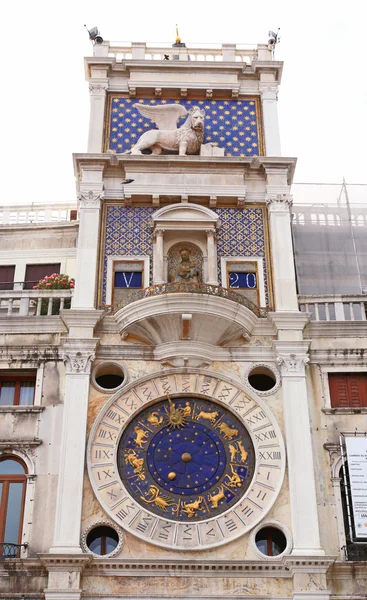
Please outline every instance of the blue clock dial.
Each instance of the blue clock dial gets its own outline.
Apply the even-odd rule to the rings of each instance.
[[[232,412],[211,400],[184,397],[164,400],[140,412],[129,424],[123,433],[118,448],[118,467],[120,476],[127,489],[140,505],[158,515],[182,521],[198,521],[219,515],[229,509],[244,495],[250,484],[254,473],[254,448],[246,428]]]

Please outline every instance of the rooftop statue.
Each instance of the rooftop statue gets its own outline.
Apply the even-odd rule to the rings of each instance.
[[[133,107],[137,108],[141,115],[155,122],[158,126],[158,130],[150,130],[141,135],[138,141],[127,153],[134,155],[142,154],[142,150],[150,149],[153,154],[160,154],[165,150],[172,152],[177,152],[181,155],[192,154],[200,154],[200,150],[204,135],[204,121],[205,111],[196,106],[187,111],[182,105],[175,104],[152,106],[148,106],[136,103]],[[182,126],[177,129],[176,125],[179,118],[188,115],[186,120]]]

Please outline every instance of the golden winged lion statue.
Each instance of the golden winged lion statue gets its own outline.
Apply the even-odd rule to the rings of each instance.
[[[177,152],[181,155],[192,154],[200,154],[200,150],[204,135],[204,121],[205,111],[196,106],[192,107],[188,112],[182,105],[176,104],[151,106],[135,103],[134,107],[139,111],[141,115],[156,123],[159,129],[152,129],[143,133],[135,145],[126,153],[134,155],[142,154],[143,150],[150,149],[153,154],[160,154],[165,150],[171,152]],[[187,118],[181,127],[176,128],[177,120],[187,114]]]

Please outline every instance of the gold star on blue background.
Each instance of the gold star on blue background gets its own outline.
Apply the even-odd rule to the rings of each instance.
[[[205,124],[204,143],[213,143],[220,147],[225,149],[225,156],[256,156],[260,154],[259,111],[256,99],[242,100],[192,100],[182,99],[178,100],[170,99],[135,99],[113,96],[109,99],[111,103],[109,127],[109,149],[117,153],[122,153],[132,148],[142,134],[151,129],[157,129],[155,123],[142,116],[134,105],[138,103],[147,105],[180,104],[188,110],[194,106],[198,106],[205,111]],[[187,117],[183,117],[177,122],[179,128]]]

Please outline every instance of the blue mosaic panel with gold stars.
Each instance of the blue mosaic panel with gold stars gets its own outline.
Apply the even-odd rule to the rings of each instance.
[[[111,255],[131,256],[145,255],[150,257],[150,284],[152,284],[152,265],[153,245],[149,222],[156,209],[152,207],[132,206],[128,207],[117,204],[105,204],[105,235],[103,253],[102,303],[105,299],[107,279],[107,258]],[[267,303],[269,296],[268,273],[268,257],[266,251],[264,216],[264,210],[260,207],[247,207],[240,210],[236,208],[217,208],[216,212],[221,219],[221,227],[217,236],[218,275],[220,283],[225,286],[227,282],[221,282],[221,276],[220,261],[221,257],[241,256],[246,257],[264,257],[265,294]]]
[[[263,257],[265,290],[266,303],[268,304],[269,298],[268,271],[268,259],[266,251],[264,216],[264,210],[260,207],[249,207],[242,210],[234,208],[218,208],[214,211],[220,216],[221,226],[217,236],[218,274],[221,279],[220,259],[223,257],[229,257],[233,256],[240,257]],[[226,282],[221,282],[221,285],[226,285]]]
[[[114,255],[131,256],[145,255],[150,257],[150,282],[152,278],[152,256],[153,252],[152,237],[149,223],[151,216],[156,209],[152,207],[127,207],[123,205],[107,204],[105,207],[105,231],[103,265],[102,302],[105,302],[106,287],[107,281],[107,262],[108,256]]]
[[[253,157],[262,154],[259,123],[259,107],[256,99],[240,100],[194,100],[182,99],[178,100],[170,99],[134,99],[113,96],[109,99],[111,103],[110,114],[108,148],[117,153],[122,153],[132,148],[142,134],[150,129],[157,129],[156,123],[142,116],[134,104],[158,105],[178,103],[188,110],[194,106],[198,106],[205,111],[205,120],[204,143],[212,142],[225,150],[225,156]],[[183,117],[177,122],[177,127],[181,126],[187,117]]]
[[[158,515],[183,521],[198,521],[217,516],[231,508],[243,496],[250,484],[254,473],[255,459],[253,444],[245,427],[232,412],[211,401],[198,398],[169,398],[145,409],[136,416],[125,430],[119,443],[117,460],[120,477],[129,492],[141,506]]]

